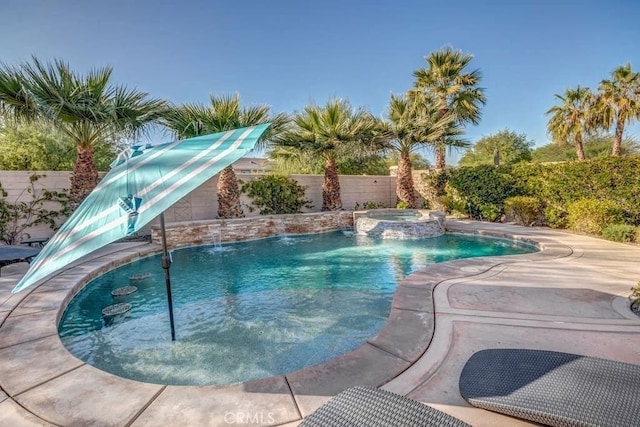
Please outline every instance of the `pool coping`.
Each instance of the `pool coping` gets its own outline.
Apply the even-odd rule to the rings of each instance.
[[[448,280],[479,276],[504,263],[542,261],[570,256],[573,250],[552,237],[521,227],[502,231],[473,229],[448,223],[446,231],[470,233],[521,241],[538,245],[540,251],[532,254],[470,258],[431,265],[411,274],[401,281],[395,293],[389,318],[380,332],[356,349],[320,364],[283,375],[231,385],[179,386],[143,383],[115,376],[88,365],[68,352],[57,335],[57,326],[67,304],[80,289],[93,278],[124,263],[160,252],[160,247],[152,244],[130,245],[74,265],[30,291],[6,316],[0,327],[0,402],[10,399],[42,421],[53,424],[146,425],[172,424],[188,418],[190,424],[217,425],[230,423],[229,414],[234,417],[232,424],[240,425],[239,414],[253,425],[258,415],[262,425],[279,425],[299,421],[342,390],[355,385],[382,386],[400,375],[420,359],[429,346],[435,330],[433,290],[439,283]]]

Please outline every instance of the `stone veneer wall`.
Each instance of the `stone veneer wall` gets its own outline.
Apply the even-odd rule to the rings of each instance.
[[[328,212],[263,216],[228,220],[205,220],[170,223],[166,225],[167,243],[169,247],[178,247],[257,239],[284,234],[297,234],[316,233],[353,227],[353,215],[351,211],[338,211],[336,212]],[[160,227],[155,225],[151,227],[152,242],[161,244]]]

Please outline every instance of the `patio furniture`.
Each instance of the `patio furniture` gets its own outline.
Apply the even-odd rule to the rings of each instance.
[[[626,426],[637,425],[640,421],[640,366],[597,358],[550,351],[515,349],[491,349],[477,352],[466,362],[460,377],[459,386],[461,395],[473,406],[552,426]]]
[[[412,399],[387,391],[365,386],[358,386],[343,391],[318,409],[303,421],[298,427],[421,427],[432,426],[455,427],[468,427],[469,425],[454,417]]]
[[[41,251],[37,248],[14,245],[0,245],[0,275],[2,267],[15,263],[26,262],[30,263],[33,258]]]
[[[36,237],[32,238],[26,239],[20,241],[20,244],[25,244],[29,246],[36,245],[41,248],[43,248],[45,244],[49,239],[49,237]]]

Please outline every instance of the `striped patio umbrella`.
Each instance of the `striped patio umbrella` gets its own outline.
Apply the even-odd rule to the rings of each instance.
[[[156,218],[172,205],[248,152],[253,149],[258,139],[270,124],[266,124],[182,140],[147,148],[138,148],[116,160],[112,168],[51,239],[31,264],[29,269],[13,290],[13,294],[32,285],[76,260],[104,246],[134,233]]]

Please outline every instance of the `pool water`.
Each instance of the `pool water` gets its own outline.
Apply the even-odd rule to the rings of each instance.
[[[171,272],[176,333],[176,342],[171,342],[164,277],[159,256],[148,257],[120,267],[94,280],[70,303],[59,325],[60,338],[70,352],[95,367],[120,376],[146,382],[179,385],[229,384],[282,374],[317,364],[359,347],[382,328],[388,316],[397,283],[411,272],[429,264],[458,258],[528,253],[536,251],[536,247],[507,240],[452,234],[421,240],[384,240],[355,235],[351,232],[332,232],[322,234],[268,239],[223,245],[181,249],[173,252]],[[112,319],[102,318],[102,309],[114,303],[131,303],[131,310]],[[123,286],[136,286],[138,291],[122,297],[112,297],[112,291]]]

